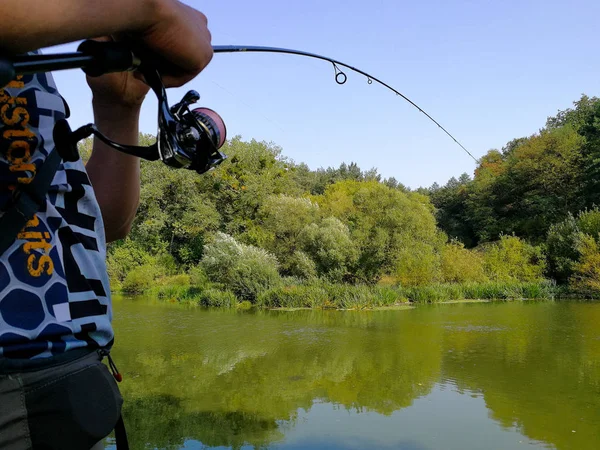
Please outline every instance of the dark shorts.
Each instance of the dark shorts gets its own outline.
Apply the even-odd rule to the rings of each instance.
[[[89,449],[108,435],[114,428],[120,416],[123,401],[116,382],[97,351],[86,351],[77,354],[77,358],[66,362],[62,361],[51,366],[42,368],[20,367],[18,363],[0,359],[0,450],[80,450]]]

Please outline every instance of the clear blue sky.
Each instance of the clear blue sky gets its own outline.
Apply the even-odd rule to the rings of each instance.
[[[583,94],[598,95],[600,75],[600,39],[597,32],[600,3],[596,0],[425,0],[412,2],[397,0],[364,0],[246,1],[237,0],[225,2],[186,1],[207,14],[214,44],[237,44],[288,47],[324,54],[360,68],[396,87],[432,115],[478,157],[516,137],[533,134],[543,126],[547,117],[569,106]],[[355,161],[364,169],[375,167],[385,177],[393,176],[409,187],[430,186],[433,182],[444,183],[451,177],[473,172],[476,163],[421,113],[381,86],[368,84],[362,76],[348,72],[348,84],[339,87],[334,81],[332,66],[325,62],[287,55],[257,54],[216,55],[208,68],[187,87],[200,91],[203,105],[219,111],[227,123],[229,135],[272,142],[282,147],[284,155],[315,169]],[[81,71],[56,73],[57,84],[73,109],[72,125],[91,122],[90,94]],[[156,103],[152,100],[143,109],[141,131],[156,132]],[[178,101],[184,89],[169,90],[170,102]],[[75,44],[49,50],[60,51],[75,48]]]

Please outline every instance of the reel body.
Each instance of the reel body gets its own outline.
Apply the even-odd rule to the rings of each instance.
[[[180,102],[170,108],[166,91],[159,72],[149,61],[141,60],[124,44],[112,42],[100,42],[89,40],[83,42],[76,53],[45,55],[17,55],[7,58],[0,57],[0,87],[6,86],[16,75],[80,68],[88,75],[95,77],[106,73],[139,70],[157,97],[158,107],[157,141],[152,145],[147,147],[120,144],[109,139],[93,124],[88,124],[72,132],[65,119],[56,124],[54,135],[57,144],[66,148],[63,152],[69,161],[77,158],[76,146],[78,141],[93,135],[111,147],[124,153],[152,161],[161,160],[170,167],[193,170],[200,174],[207,172],[224,161],[227,157],[218,150],[226,141],[226,128],[223,119],[215,112],[207,108],[189,109],[201,98],[197,91],[190,90]]]

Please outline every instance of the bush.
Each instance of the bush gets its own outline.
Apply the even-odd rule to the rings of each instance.
[[[565,220],[557,224],[551,226],[548,233],[546,243],[548,258],[548,274],[560,283],[565,283],[573,275],[574,267],[579,257],[577,249],[577,237],[579,233],[579,228],[576,220],[571,214]]]
[[[110,245],[107,258],[107,269],[113,289],[119,287],[126,292],[141,292],[143,282],[149,280],[150,273],[152,275],[149,283],[152,283],[156,278],[169,275],[176,273],[176,264],[172,256],[166,253],[161,253],[153,255],[142,249],[140,245],[130,239],[127,239],[121,243]],[[146,275],[141,274],[146,271]],[[128,277],[129,281],[125,282]]]
[[[332,217],[328,217],[322,221],[321,225],[313,224],[307,225],[298,236],[298,245],[315,263],[318,274],[325,277],[331,281],[336,282],[342,281],[344,275],[348,272],[350,267],[355,263],[358,257],[358,252],[351,238],[348,228],[339,219]]]
[[[110,279],[112,283],[121,283],[127,276],[130,272],[144,265],[156,265],[156,258],[152,255],[144,250],[133,241],[128,239],[120,243],[110,244],[107,259],[107,268]]]
[[[235,294],[230,291],[223,291],[216,289],[211,288],[204,291],[200,293],[197,299],[197,304],[201,306],[207,307],[211,307],[232,308],[236,306],[238,302]]]
[[[257,303],[263,307],[275,307],[318,308],[327,309],[331,308],[348,309],[360,309],[393,305],[408,301],[397,289],[387,286],[379,286],[336,284],[331,284],[322,280],[316,280],[304,285],[294,285],[280,286],[264,292],[259,296]]]
[[[600,210],[594,209],[580,212],[576,218],[570,215],[563,221],[552,226],[549,231],[547,236],[548,268],[548,274],[554,278],[560,283],[566,283],[575,273],[575,266],[581,259],[580,245],[582,237],[582,233],[591,237],[598,242],[600,230]]]
[[[273,308],[283,307],[294,308],[313,308],[327,303],[328,293],[322,286],[315,284],[308,285],[297,285],[279,286],[265,291],[260,294],[257,299],[257,305],[262,307]]]
[[[529,282],[503,282],[492,281],[483,283],[441,284],[415,287],[402,289],[405,295],[410,301],[418,303],[434,303],[452,300],[498,300],[521,299],[551,299],[555,297],[556,289],[552,283],[547,281]]]
[[[202,292],[202,290],[196,287],[176,285],[157,286],[149,291],[160,299],[170,302],[188,302],[197,303],[197,300]]]
[[[444,246],[441,255],[441,269],[442,281],[450,283],[479,282],[488,281],[484,271],[484,259],[481,253],[463,248],[465,245],[457,241],[452,241]]]
[[[181,286],[186,287],[191,285],[191,277],[186,274],[181,274],[162,278],[160,281],[160,285],[171,286]]]
[[[529,244],[515,236],[502,235],[500,241],[491,244],[484,252],[484,266],[486,275],[493,281],[501,281],[505,282],[516,281],[542,281],[545,268],[545,260],[540,247],[535,247]]]
[[[408,302],[408,298],[398,289],[390,286],[375,286],[371,288],[372,292],[372,301],[375,306],[386,306],[395,305],[399,303],[404,303]]]
[[[395,271],[397,281],[404,286],[416,286],[428,284],[438,281],[441,275],[440,270],[440,256],[433,244],[418,241],[416,242],[409,242],[398,252]]]
[[[575,291],[583,294],[587,296],[597,297],[600,293],[600,251],[598,243],[592,236],[581,233],[578,240],[577,249],[580,255],[579,261],[573,267],[574,271],[571,281],[572,287]]]
[[[159,267],[147,264],[129,271],[122,284],[122,290],[127,293],[136,294],[142,293],[148,290],[152,287],[154,282],[161,272]]]
[[[196,265],[189,269],[188,273],[190,280],[190,285],[198,287],[204,287],[209,286],[210,282],[209,278],[204,270],[201,265]]]
[[[288,262],[288,270],[291,276],[296,277],[302,279],[311,279],[317,277],[317,270],[315,262],[304,252],[300,251],[295,251],[289,259]]]
[[[577,224],[580,232],[593,236],[597,241],[600,230],[600,210],[596,207],[590,210],[586,210],[579,213],[577,219]]]
[[[278,263],[275,257],[263,249],[238,243],[233,237],[219,232],[213,242],[205,247],[205,255],[201,261],[201,265],[210,280],[221,284],[226,288],[231,290],[240,299],[250,301],[254,303],[261,292],[273,287],[282,282],[278,272]]]

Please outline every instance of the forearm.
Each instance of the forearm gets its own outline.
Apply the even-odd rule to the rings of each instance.
[[[108,242],[123,238],[128,234],[135,216],[139,202],[140,184],[140,162],[138,158],[118,152],[95,138],[92,154],[86,166],[87,171],[101,209],[106,235]],[[95,123],[104,134],[111,139],[122,144],[137,145],[139,138],[139,107],[132,107],[112,106],[94,104]]]
[[[139,31],[151,26],[154,18],[158,13],[164,0],[53,0],[49,1],[29,0],[0,0],[0,15],[2,22],[0,29],[0,50],[19,53],[74,41],[131,31]]]

